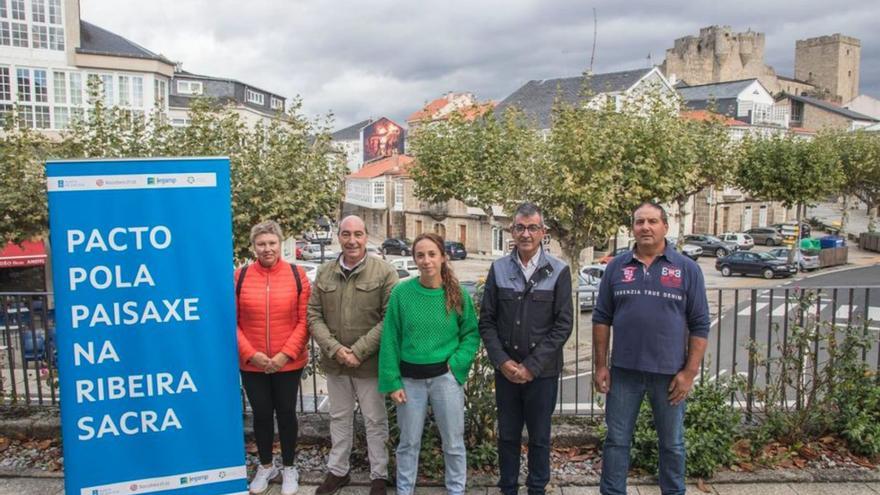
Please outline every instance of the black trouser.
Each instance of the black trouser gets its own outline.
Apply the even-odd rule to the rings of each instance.
[[[272,373],[241,371],[242,382],[252,409],[254,433],[261,465],[270,465],[273,461],[274,422],[277,418],[283,465],[291,467],[294,463],[298,426],[295,410],[296,401],[302,369],[290,371]]]
[[[523,423],[528,428],[528,473],[526,484],[529,494],[543,494],[550,479],[550,444],[551,418],[557,398],[558,376],[536,378],[532,381],[524,384],[518,384],[508,381],[500,371],[496,371],[495,377],[496,391],[496,403],[498,414],[498,447],[500,474],[498,486],[503,495],[513,494],[517,492],[520,467],[520,457]]]

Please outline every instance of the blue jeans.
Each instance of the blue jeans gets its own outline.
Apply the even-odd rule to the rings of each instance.
[[[674,375],[651,373],[613,367],[611,371],[611,388],[606,398],[606,415],[607,435],[604,443],[600,492],[604,495],[625,495],[626,483],[630,462],[630,450],[636,422],[643,397],[647,394],[652,407],[654,423],[659,438],[659,485],[663,495],[685,494],[685,468],[684,421],[685,407],[684,401],[675,406],[670,405],[668,399],[668,387]]]
[[[422,434],[429,401],[442,439],[445,468],[445,482],[447,493],[458,495],[465,493],[467,472],[466,450],[464,442],[464,391],[451,372],[431,379],[417,379],[403,378],[403,384],[407,402],[396,406],[400,437],[399,444],[396,450],[397,470],[397,495],[410,495],[414,491],[417,473]]]
[[[498,486],[502,494],[508,495],[517,493],[520,467],[520,457],[523,425],[526,425],[528,432],[528,472],[526,483],[529,494],[536,495],[545,493],[545,488],[550,479],[550,446],[551,418],[556,402],[558,387],[558,376],[539,377],[530,382],[522,384],[513,383],[506,379],[500,371],[496,371],[495,377],[496,391],[496,405],[498,413],[498,447],[500,476]]]

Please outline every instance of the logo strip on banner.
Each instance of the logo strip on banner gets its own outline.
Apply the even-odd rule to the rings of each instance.
[[[141,494],[151,493],[235,480],[246,478],[246,469],[243,465],[226,468],[178,474],[154,478],[135,480],[85,488],[80,489],[80,495],[119,495],[136,493]],[[239,492],[243,495],[248,492]]]
[[[165,188],[191,188],[216,187],[216,173],[177,173],[175,174],[145,174],[111,175],[61,176],[47,178],[48,192],[85,191],[114,190],[150,189]]]

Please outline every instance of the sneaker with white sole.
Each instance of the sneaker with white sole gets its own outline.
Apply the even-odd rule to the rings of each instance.
[[[268,487],[269,481],[274,478],[279,474],[278,468],[274,465],[269,468],[259,465],[255,474],[249,486],[249,490],[251,494],[262,494]]]
[[[282,480],[281,495],[294,495],[298,489],[298,472],[295,466],[284,466],[282,469]]]

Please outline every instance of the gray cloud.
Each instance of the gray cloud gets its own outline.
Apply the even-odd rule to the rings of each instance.
[[[529,80],[581,74],[589,62],[592,47],[594,6],[598,14],[598,42],[594,71],[601,72],[646,67],[649,53],[654,63],[660,63],[676,37],[698,34],[699,28],[714,24],[729,25],[738,32],[748,29],[766,33],[765,61],[783,75],[793,75],[795,40],[838,32],[862,39],[861,92],[880,97],[880,37],[874,25],[880,17],[880,1],[862,0],[767,2],[752,0],[725,2],[635,0],[628,2],[566,0],[406,2],[386,0],[337,2],[256,0],[245,3],[229,0],[204,0],[136,2],[132,0],[81,0],[81,17],[181,62],[190,71],[238,79],[287,96],[302,95],[308,116],[334,112],[338,128],[367,117],[387,116],[400,122],[408,115],[447,91],[471,91],[481,99],[501,99]]]

